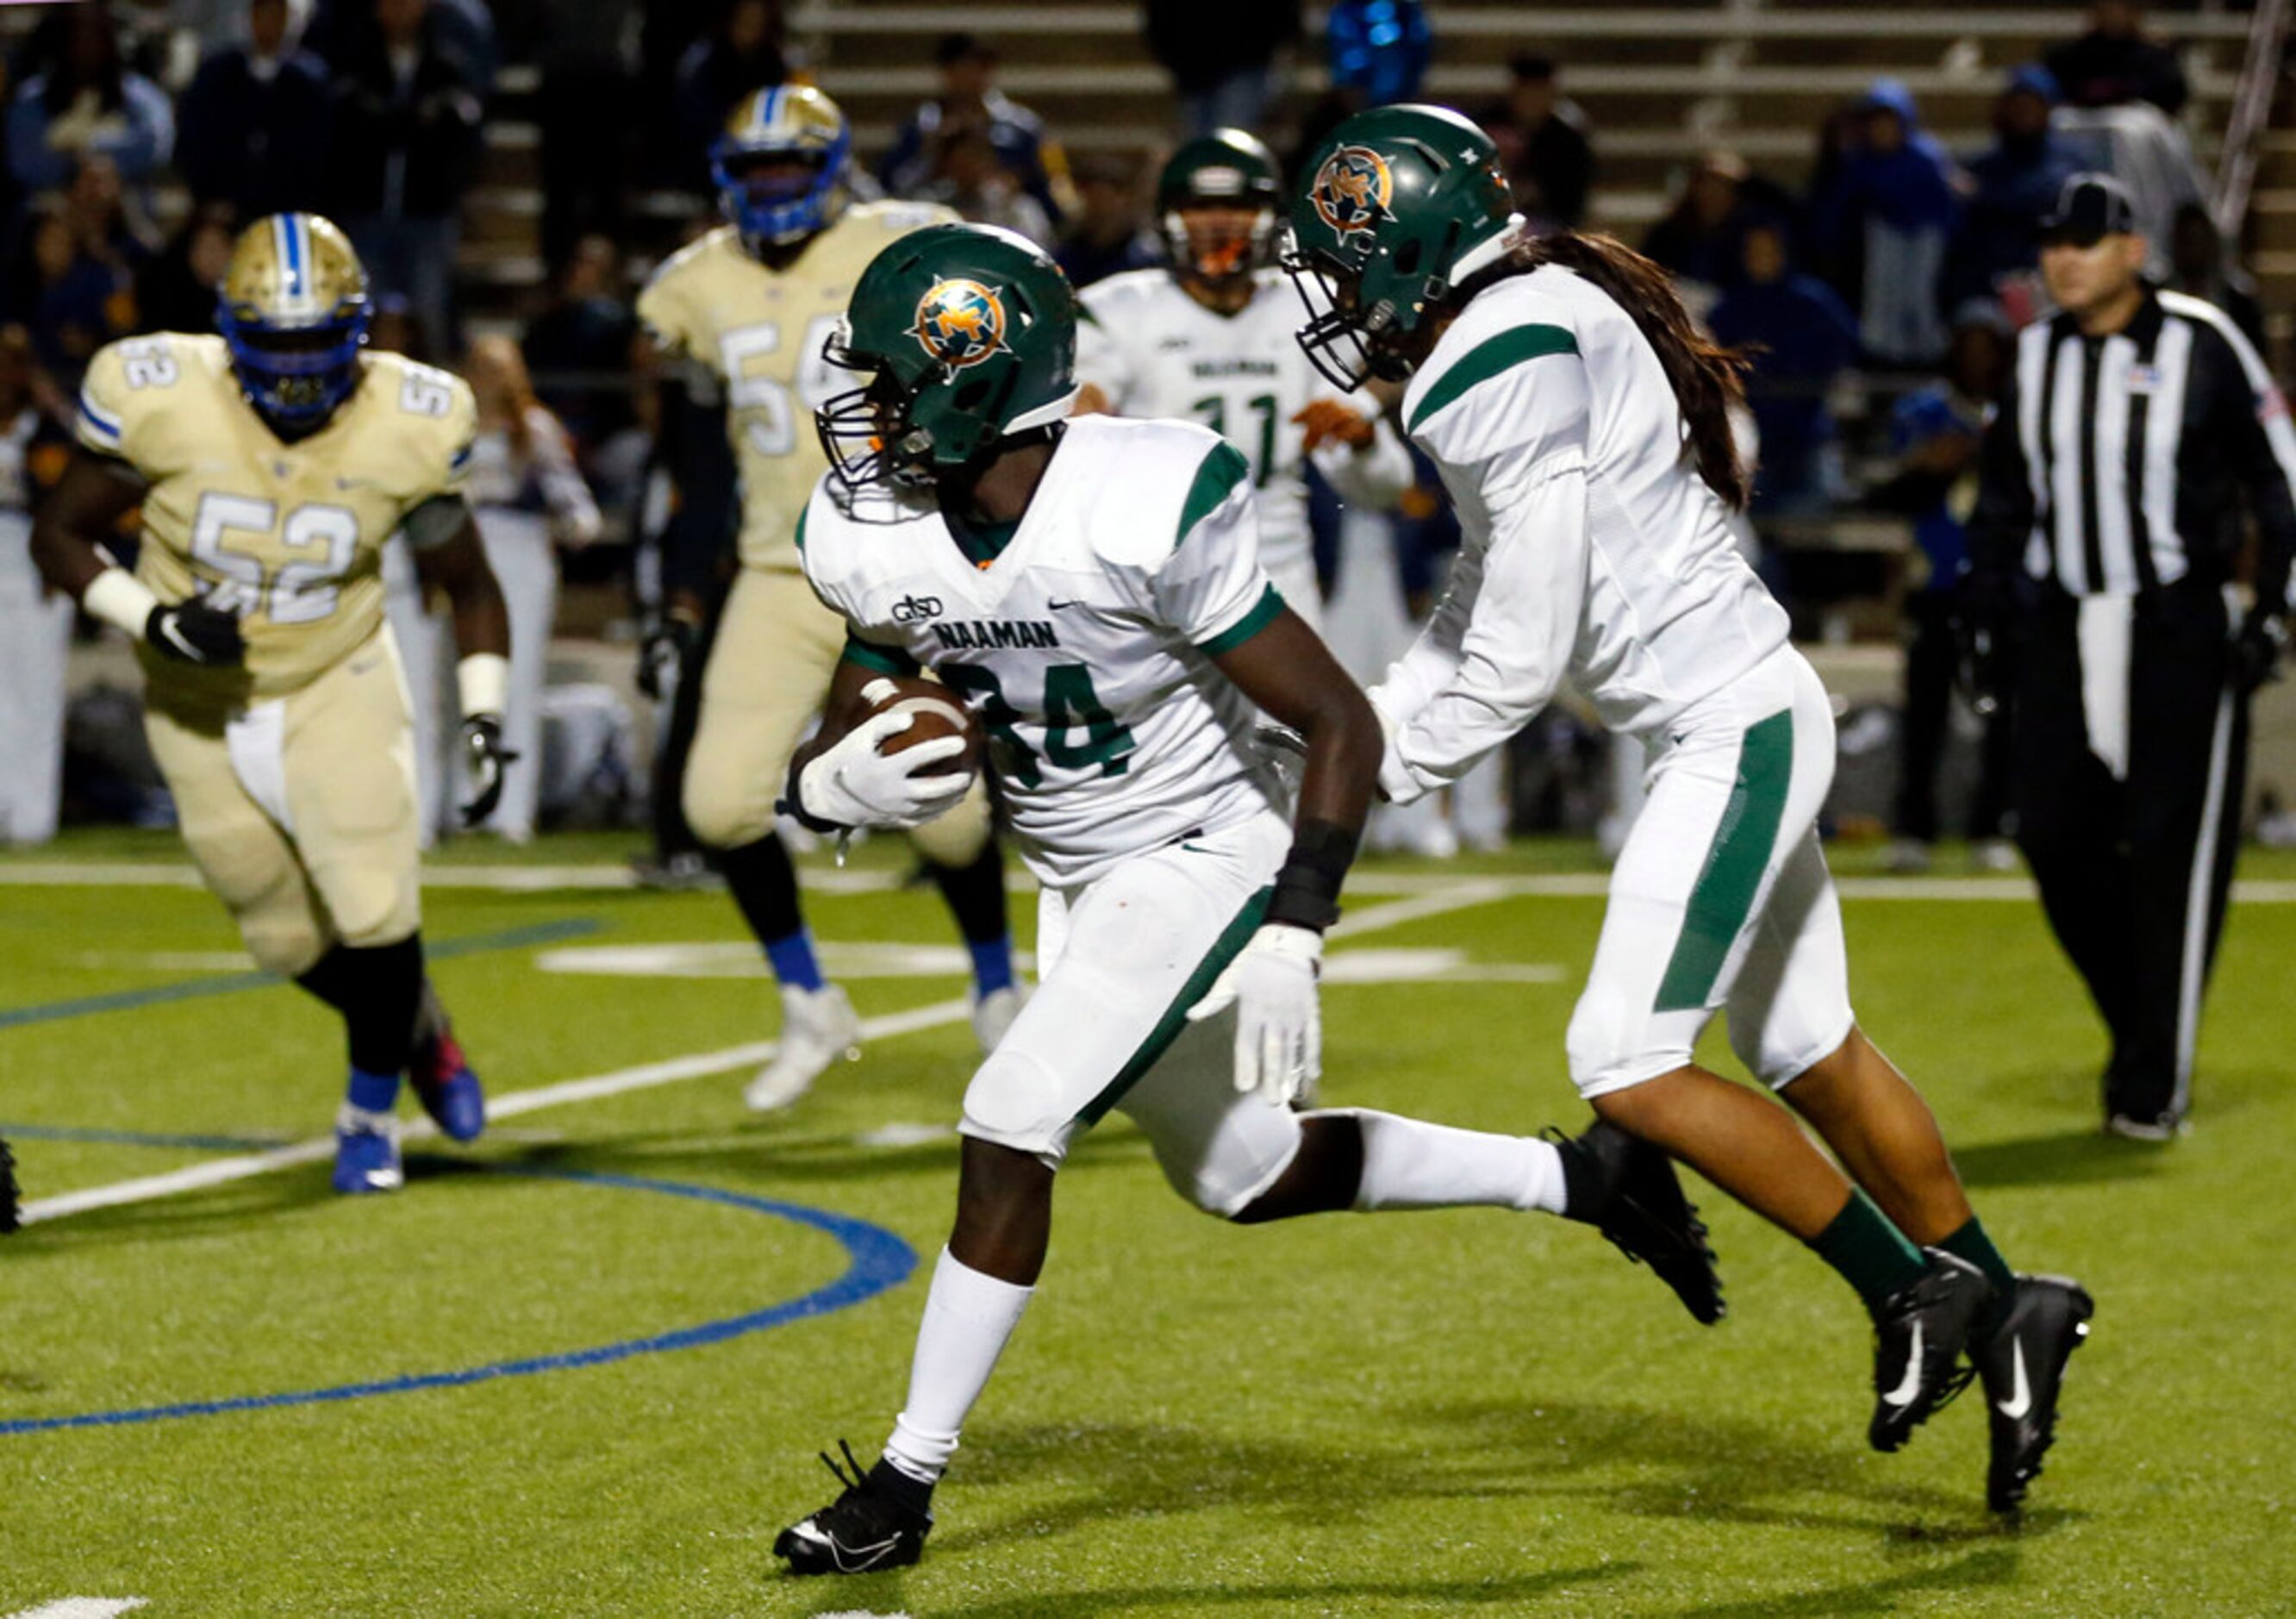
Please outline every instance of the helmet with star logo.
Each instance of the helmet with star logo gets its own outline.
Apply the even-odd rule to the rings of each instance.
[[[1300,345],[1328,379],[1350,390],[1370,374],[1400,379],[1409,369],[1398,352],[1456,287],[1501,259],[1522,236],[1491,138],[1469,120],[1447,108],[1404,104],[1360,112],[1338,126],[1316,152],[1292,200],[1289,238],[1280,260],[1308,304],[1311,319],[1300,333]]]
[[[1231,283],[1272,263],[1282,205],[1282,189],[1276,160],[1263,143],[1242,129],[1221,128],[1181,144],[1161,171],[1157,190],[1157,223],[1173,273],[1215,285]]]
[[[1006,440],[1064,421],[1075,403],[1076,296],[1059,266],[1027,238],[996,227],[949,224],[913,231],[880,251],[857,282],[847,316],[824,351],[832,365],[873,376],[868,384],[829,399],[815,414],[823,445],[840,478],[850,488],[879,481],[918,484],[996,451]]]

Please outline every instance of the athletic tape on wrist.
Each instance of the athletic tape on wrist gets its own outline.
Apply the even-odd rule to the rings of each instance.
[[[505,710],[509,669],[507,659],[499,653],[474,653],[459,660],[456,673],[462,715],[464,719],[502,715]]]
[[[114,564],[103,569],[83,592],[80,604],[86,613],[119,629],[138,640],[144,639],[152,612],[160,604],[153,592],[125,569]]]

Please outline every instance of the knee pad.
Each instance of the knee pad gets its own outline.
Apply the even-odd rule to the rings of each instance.
[[[773,830],[772,796],[766,798],[761,815],[752,795],[743,793],[719,773],[707,769],[698,753],[689,760],[681,793],[681,807],[689,828],[703,845],[717,850],[740,848]]]
[[[1057,1169],[1079,1123],[1075,1099],[1064,1090],[1059,1072],[1030,1053],[1007,1046],[999,1047],[982,1064],[965,1090],[960,1124],[960,1133],[1032,1155]]]
[[[417,885],[414,873],[370,869],[346,874],[328,885],[325,898],[335,933],[343,943],[357,949],[381,948],[401,942],[417,931],[420,914]]]
[[[1708,1015],[1702,1011],[1660,1013],[1630,1005],[1623,995],[1592,983],[1575,1008],[1566,1036],[1567,1060],[1572,1081],[1583,1097],[1590,1098],[1640,1083],[1690,1064],[1695,1039]]]
[[[283,978],[294,978],[312,968],[335,942],[308,908],[280,906],[242,914],[237,918],[242,941],[258,967]]]

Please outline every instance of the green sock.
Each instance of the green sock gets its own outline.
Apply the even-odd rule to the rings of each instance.
[[[1919,1249],[1894,1227],[1864,1192],[1854,1189],[1848,1203],[1822,1232],[1807,1245],[1855,1288],[1870,1309],[1877,1308],[1888,1296],[1917,1279],[1927,1267]]]
[[[1980,1269],[1995,1287],[1985,1330],[1988,1335],[1997,1332],[2005,1323],[2013,1305],[2016,1288],[2016,1276],[1974,1214],[1965,1224],[1935,1245],[1939,1248]]]

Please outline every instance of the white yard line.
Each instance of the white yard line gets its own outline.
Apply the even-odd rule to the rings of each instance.
[[[332,1134],[259,1152],[209,1161],[171,1171],[54,1196],[29,1203],[21,1212],[25,1224],[181,1195],[328,1159],[335,1149]],[[601,1099],[701,1077],[768,1060],[777,1048],[775,1041],[758,1041],[674,1057],[488,1097],[488,1117],[496,1122],[545,1108]],[[1366,908],[1333,928],[1333,933],[1359,934],[1508,897],[1505,879],[1466,879],[1441,892]],[[960,1021],[969,1015],[969,1000],[958,998],[862,1021],[863,1039],[889,1038]],[[408,1122],[401,1139],[412,1142],[434,1138],[437,1129],[427,1119]]]
[[[7,1619],[111,1619],[115,1616],[147,1606],[147,1598],[117,1598],[71,1597],[52,1601],[34,1608],[21,1610]]]

